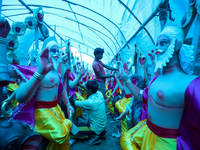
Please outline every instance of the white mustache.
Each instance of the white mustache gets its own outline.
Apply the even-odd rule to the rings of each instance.
[[[165,50],[158,49],[157,52],[161,53]]]

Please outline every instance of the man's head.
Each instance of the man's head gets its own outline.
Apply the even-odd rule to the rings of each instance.
[[[94,51],[95,58],[100,59],[104,58],[103,57],[104,50],[101,48],[96,48]]]
[[[90,80],[92,81],[88,81],[86,84],[87,90],[88,97],[89,96],[97,92],[98,88],[98,83],[94,80]]]
[[[156,72],[158,69],[162,69],[170,60],[173,56],[174,52],[179,52],[180,49],[182,45],[183,41],[183,34],[182,30],[174,26],[168,26],[163,29],[163,30],[159,35],[157,40],[156,49],[156,53],[157,57],[155,69],[154,71]]]
[[[48,48],[49,52],[49,57],[51,57],[53,62],[53,68],[56,72],[57,71],[59,64],[59,49],[58,44],[55,38],[56,37],[50,37],[46,39],[44,40],[46,41],[44,41],[42,50],[46,48]]]

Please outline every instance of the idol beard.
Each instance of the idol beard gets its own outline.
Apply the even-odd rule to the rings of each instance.
[[[175,45],[175,41],[176,40],[172,41],[166,52],[164,54],[160,55],[157,57],[156,58],[156,63],[155,67],[154,72],[158,71],[158,69],[161,69],[162,71],[163,67],[165,67],[172,57],[173,57]]]

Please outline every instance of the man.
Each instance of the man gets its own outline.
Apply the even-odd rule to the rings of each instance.
[[[86,84],[86,90],[88,95],[88,99],[84,101],[79,101],[75,100],[74,103],[77,107],[83,108],[87,110],[89,115],[89,125],[87,126],[78,127],[80,131],[74,136],[77,137],[83,137],[87,135],[92,135],[92,138],[88,141],[86,143],[91,145],[92,144],[96,144],[101,142],[102,141],[98,138],[101,136],[105,134],[106,127],[107,123],[107,120],[105,106],[104,98],[101,92],[96,90],[98,90],[98,84],[96,81],[92,80],[93,81],[88,81]]]
[[[163,69],[162,74],[158,77],[153,79],[145,90],[141,90],[131,83],[124,71],[122,77],[130,91],[137,99],[142,100],[147,106],[148,110],[148,119],[144,118],[146,120],[141,121],[133,128],[123,135],[120,142],[122,149],[140,149],[145,150],[150,149],[159,150],[157,149],[186,150],[199,149],[200,145],[199,141],[200,137],[200,103],[199,96],[200,78],[196,76],[192,75],[193,63],[194,59],[193,54],[193,46],[190,46],[183,44],[183,33],[181,29],[173,26],[166,26],[157,38],[157,57],[155,69],[155,73],[159,69]],[[142,113],[146,113],[144,109]]]
[[[102,93],[105,98],[105,80],[106,78],[110,78],[113,77],[114,79],[114,75],[105,75],[105,72],[103,67],[104,67],[110,70],[118,70],[118,69],[108,66],[104,64],[100,61],[103,57],[104,50],[100,48],[96,48],[94,51],[95,59],[93,62],[92,66],[96,77],[96,80],[99,86],[98,90],[101,92],[102,92]]]

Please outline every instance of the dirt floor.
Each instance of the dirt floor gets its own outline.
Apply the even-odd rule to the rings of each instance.
[[[120,129],[120,122],[113,121],[112,117],[109,115],[107,115],[107,131],[105,137],[105,138],[100,139],[103,141],[100,144],[96,145],[89,145],[85,144],[85,141],[87,140],[77,140],[70,148],[70,150],[121,150],[120,145],[120,139],[118,138],[112,137],[112,133],[117,133]]]

